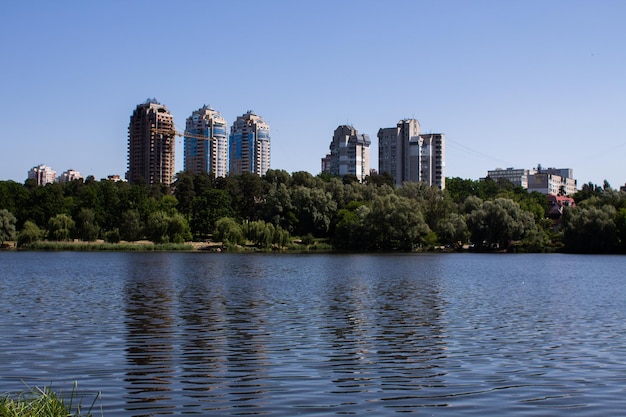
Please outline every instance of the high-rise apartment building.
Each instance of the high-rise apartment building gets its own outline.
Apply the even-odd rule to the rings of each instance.
[[[30,169],[28,173],[28,179],[32,179],[36,180],[37,185],[43,186],[50,183],[54,183],[56,179],[56,171],[50,167],[43,165],[36,166]]]
[[[411,159],[409,144],[414,143],[419,143],[420,125],[416,119],[403,119],[398,122],[396,128],[381,128],[378,133],[379,145],[379,171],[381,174],[386,172],[392,175],[397,186],[401,186],[404,181],[412,181],[410,158]],[[414,170],[419,169],[419,164],[414,163],[413,168],[414,172],[413,177],[418,178],[419,172]],[[413,148],[414,151],[419,149]]]
[[[428,134],[421,134],[419,137],[419,144],[411,143],[410,146],[419,147],[419,177],[416,181],[421,181],[433,186],[435,186],[442,190],[445,189],[445,135],[438,133],[432,133]],[[412,166],[415,163],[411,162]]]
[[[69,169],[69,170],[63,172],[58,178],[58,182],[60,183],[64,183],[71,182],[77,180],[82,180],[84,177],[77,171],[73,169]]]
[[[270,127],[263,119],[252,111],[249,111],[243,115],[238,117],[232,125],[229,140],[229,169],[231,174],[241,174],[245,172],[254,173],[261,176],[265,174],[270,168]]]
[[[322,167],[327,169],[330,174],[342,177],[346,175],[355,175],[361,183],[370,173],[370,146],[371,142],[367,134],[360,134],[353,126],[341,125],[334,132],[333,138],[329,147],[331,152],[322,159]]]
[[[225,177],[228,172],[228,146],[227,123],[220,113],[205,105],[201,108],[193,112],[191,116],[187,118],[184,139],[184,170],[194,174],[211,173],[216,177]]]
[[[149,99],[145,102],[138,105],[131,116],[128,131],[128,170],[125,178],[132,183],[144,181],[148,184],[164,184],[169,185],[174,181],[175,167],[175,131],[173,117],[165,106],[154,99]]]
[[[393,176],[396,186],[400,186],[405,182],[424,182],[432,186],[436,186],[441,189],[445,189],[445,134],[421,134],[421,128],[419,122],[415,119],[403,119],[398,122],[396,128],[381,128],[377,134],[379,141],[379,173],[388,173]]]

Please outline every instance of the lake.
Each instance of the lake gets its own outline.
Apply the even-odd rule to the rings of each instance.
[[[443,416],[495,416],[622,415],[626,406],[626,257],[549,254],[312,254],[0,252],[0,393],[19,392],[35,386],[49,386],[67,396],[76,380],[84,408],[101,392],[96,415],[112,416],[191,415],[264,415],[268,416],[391,415],[402,413]]]

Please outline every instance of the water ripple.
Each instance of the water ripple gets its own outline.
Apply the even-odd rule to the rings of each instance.
[[[447,415],[620,415],[626,392],[626,286],[619,273],[626,265],[623,257],[436,255],[366,255],[270,256],[218,254],[146,254],[0,253],[1,331],[4,336],[0,351],[0,383],[3,391],[19,391],[28,385],[68,385],[78,380],[82,397],[101,391],[105,416],[145,416],[158,414],[309,416],[334,414],[385,415],[404,413]]]

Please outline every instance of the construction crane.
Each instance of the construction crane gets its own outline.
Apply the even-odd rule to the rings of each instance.
[[[187,134],[178,130],[174,129],[162,129],[152,128],[151,130],[156,134],[161,134],[165,136],[172,136],[187,137],[197,139],[210,139],[212,138],[202,135]]]

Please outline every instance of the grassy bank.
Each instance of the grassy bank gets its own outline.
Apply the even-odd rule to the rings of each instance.
[[[156,244],[149,242],[134,242],[108,243],[99,241],[95,242],[76,242],[38,241],[24,246],[19,249],[23,250],[46,251],[193,251],[197,248],[191,244],[176,244],[172,243],[164,244]]]
[[[97,401],[100,397],[100,393],[96,396],[88,409],[84,410],[82,405],[82,401],[76,398],[77,385],[75,383],[69,400],[64,400],[49,388],[40,389],[38,388],[31,389],[25,393],[10,395],[5,395],[0,398],[0,416],[5,417],[88,417],[93,416],[92,411]],[[99,415],[103,415],[101,409]]]
[[[100,240],[92,242],[78,241],[49,241],[45,240],[27,244],[17,248],[15,244],[8,243],[1,249],[8,250],[45,251],[181,251],[240,252],[293,252],[297,253],[304,252],[333,252],[333,246],[322,239],[309,244],[304,244],[299,241],[294,242],[284,249],[274,246],[266,248],[261,248],[248,242],[244,245],[224,245],[220,242],[187,242],[180,244],[172,243],[158,244],[148,241],[110,243]]]

